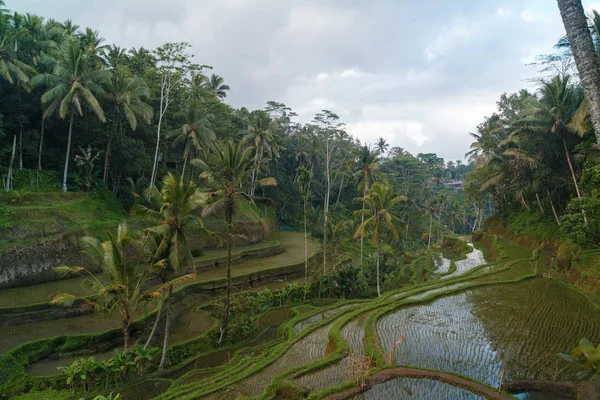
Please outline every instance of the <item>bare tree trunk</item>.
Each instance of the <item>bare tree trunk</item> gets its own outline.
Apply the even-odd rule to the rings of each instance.
[[[304,217],[304,242],[305,264],[305,285],[307,284],[308,278],[308,260],[307,227],[307,209],[308,193],[308,189],[307,192],[303,199],[304,201],[304,205],[303,209]]]
[[[160,320],[162,316],[165,301],[165,297],[164,296],[161,300],[161,301],[156,319],[152,329],[146,342],[144,346],[144,350],[146,350],[150,344],[153,338],[158,326]]]
[[[171,304],[172,286],[169,286],[169,291],[167,299],[167,311],[165,323],[165,332],[164,336],[163,349],[161,359],[159,366],[159,370],[163,370],[166,359],[169,343],[169,332],[170,328],[171,310]]]
[[[325,195],[324,206],[324,227],[323,231],[324,235],[323,246],[324,253],[323,262],[323,274],[326,274],[327,252],[327,229],[329,206],[329,202],[331,186],[330,171],[330,157],[329,142],[329,138],[327,138],[326,147],[326,164],[327,190]]]
[[[549,197],[550,202],[552,211],[556,221],[559,226],[560,226],[560,222],[558,217],[553,203],[552,198],[548,189],[547,188],[547,193]]]
[[[74,113],[72,110],[71,114],[69,126],[68,138],[66,154],[65,161],[63,177],[62,190],[63,192],[67,192],[67,178],[69,162],[71,148],[72,132],[73,123],[74,117]]]
[[[600,66],[590,32],[588,27],[588,23],[581,0],[558,0],[558,5],[562,19],[584,90],[585,96],[587,100],[596,138],[597,143],[600,144]]]
[[[571,161],[569,154],[567,145],[565,140],[563,138],[563,143],[566,156],[571,174],[576,190],[577,195],[579,199],[582,197],[581,194],[577,181]],[[586,215],[585,210],[582,210],[582,214],[584,219],[585,226],[589,225],[588,224],[587,216]]]
[[[428,238],[428,244],[427,248],[429,249],[431,245],[432,228],[433,218],[433,214],[430,213],[430,224]]]
[[[405,232],[405,239],[409,238],[408,237],[409,229],[409,227],[410,220],[407,215],[407,220]]]
[[[16,146],[17,138],[15,134],[13,137],[13,142],[11,158],[9,164],[7,178],[5,182],[4,183],[4,188],[5,192],[9,192],[11,190],[12,186],[13,165],[16,151]]]
[[[21,120],[20,122],[19,145],[19,170],[22,170],[23,168],[23,124]]]
[[[166,77],[163,77],[161,88],[160,99],[159,118],[157,130],[157,139],[152,171],[149,187],[153,187],[156,179],[157,166],[160,144],[160,136],[162,120],[163,116],[166,111],[166,107],[164,107],[164,92],[166,84]]]
[[[122,327],[122,332],[124,340],[124,347],[126,351],[129,347],[130,337],[130,329],[128,324],[123,324]]]
[[[232,223],[231,219],[227,222],[228,236],[227,242],[228,252],[227,264],[226,287],[225,308],[222,322],[220,332],[219,344],[222,342],[228,321],[228,317],[230,305],[231,287],[231,267],[232,259],[231,261],[232,245]]]
[[[38,171],[42,171],[41,161],[42,157],[42,152],[44,135],[45,127],[45,118],[42,117],[41,131],[40,138],[38,153]]]
[[[378,296],[381,296],[380,283],[380,246],[381,240],[379,240],[377,244],[377,264],[376,268],[377,280],[377,290]]]
[[[364,274],[364,256],[363,249],[364,235],[362,229],[361,229],[360,244],[361,267],[361,273]],[[361,221],[361,227],[364,223],[364,213],[365,205],[363,200],[362,208]],[[364,199],[364,195],[363,198]]]
[[[538,193],[537,192],[535,193],[537,201],[540,211],[541,211],[542,215],[545,215],[545,213],[540,200]]]
[[[112,138],[112,134],[111,134],[108,141],[106,150],[105,155],[103,181],[106,185],[108,181],[110,158],[109,160],[111,147]]]

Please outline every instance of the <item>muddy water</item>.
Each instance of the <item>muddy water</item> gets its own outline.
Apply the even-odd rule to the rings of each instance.
[[[353,398],[352,400],[369,400],[392,399],[433,400],[478,400],[483,398],[463,389],[434,380],[424,379],[398,378],[385,383],[376,385],[364,393]]]
[[[446,275],[441,277],[441,279],[447,279],[462,275],[470,270],[486,263],[483,252],[481,250],[474,248],[470,242],[469,245],[472,249],[471,253],[467,253],[466,258],[455,262],[456,270],[452,274]]]
[[[398,341],[405,328],[406,340],[397,346],[394,353],[395,363],[459,373],[497,387],[502,368],[505,367],[505,379],[552,379],[555,373],[559,379],[569,380],[574,377],[575,370],[568,363],[558,360],[555,353],[571,351],[581,337],[587,337],[594,342],[600,341],[600,313],[580,294],[555,281],[544,279],[536,279],[517,284],[492,286],[473,290],[439,299],[431,303],[403,309],[382,318],[376,325],[386,354],[390,352],[394,341]]]
[[[298,334],[300,333],[310,326],[317,323],[326,318],[340,311],[348,308],[352,306],[352,304],[347,304],[341,306],[326,310],[316,314],[295,324],[293,328],[295,333]]]

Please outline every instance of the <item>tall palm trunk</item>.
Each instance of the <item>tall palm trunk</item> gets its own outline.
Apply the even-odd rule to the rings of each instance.
[[[108,181],[108,175],[110,160],[110,154],[112,138],[112,134],[109,138],[106,149],[105,154],[104,168],[103,177],[103,181],[106,185]]]
[[[130,328],[128,323],[124,323],[122,326],[122,331],[124,342],[124,348],[127,350],[129,348],[130,336]]]
[[[581,194],[577,181],[572,164],[569,154],[567,145],[565,139],[562,139],[566,156],[568,164],[571,174],[575,187],[578,199],[582,198]],[[582,210],[582,214],[584,219],[585,226],[589,225],[588,224],[587,216],[586,215],[585,210]]]
[[[361,229],[360,243],[360,247],[361,267],[361,274],[364,274],[364,256],[363,249],[364,235],[362,230]],[[362,206],[361,223],[361,227],[364,223],[364,211],[365,207],[364,200]]]
[[[537,192],[535,193],[537,201],[540,211],[542,215],[545,215],[545,213],[540,200],[539,194]]]
[[[187,162],[189,153],[187,149],[186,150],[184,156],[184,161],[182,169],[182,171],[181,175],[182,179],[184,179]]]
[[[581,0],[558,0],[558,5],[563,22],[583,87],[585,96],[588,102],[590,114],[593,125],[597,143],[600,144],[600,66],[590,32],[588,26],[588,22],[582,5]]]
[[[144,350],[147,349],[151,342],[154,336],[156,331],[163,312],[165,302],[165,298],[164,296],[161,300],[161,301],[156,319],[152,329],[146,342],[144,346]]]
[[[166,77],[163,77],[163,80],[161,86],[160,100],[159,117],[158,125],[157,130],[157,139],[152,171],[151,176],[150,183],[149,187],[153,187],[155,182],[156,176],[158,159],[160,144],[160,136],[162,121],[163,116],[166,110],[163,109],[164,105],[164,92],[166,84]]]
[[[227,325],[228,321],[229,312],[230,304],[231,288],[231,284],[232,244],[232,215],[231,215],[233,207],[233,201],[231,201],[230,206],[227,217],[227,262],[226,285],[226,289],[225,306],[223,318],[221,325],[220,332],[219,344],[222,342]]]
[[[21,120],[20,122],[19,145],[19,170],[22,170],[23,168],[23,124]]]
[[[45,118],[42,117],[41,129],[39,146],[38,151],[38,171],[42,171],[41,161],[42,157],[42,152],[44,135],[45,127]]]
[[[433,219],[433,214],[430,213],[430,224],[428,238],[428,249],[430,248],[431,244],[432,227]]]
[[[165,332],[164,336],[163,349],[161,359],[159,366],[159,370],[164,370],[164,365],[166,361],[167,352],[169,344],[169,335],[171,315],[171,304],[172,286],[173,285],[169,286],[169,291],[168,296],[166,300],[167,304],[167,311],[165,323]]]
[[[67,178],[69,162],[71,147],[72,136],[72,132],[74,117],[74,113],[72,110],[70,118],[68,137],[66,153],[64,169],[63,177],[62,190],[63,192],[67,192]]]
[[[12,152],[9,164],[8,172],[6,180],[4,184],[4,188],[5,192],[9,192],[10,191],[12,187],[13,169],[14,157],[15,159],[16,146],[17,138],[15,134],[13,137],[13,141]]]
[[[377,281],[377,290],[378,296],[381,296],[380,285],[380,246],[381,240],[379,240],[377,244],[377,263],[376,267]]]
[[[547,192],[550,202],[552,211],[556,221],[559,226],[560,226],[560,222],[556,211],[553,203],[552,198],[548,189],[547,188]]]
[[[308,193],[308,189],[307,192],[303,199],[304,201],[303,209],[304,219],[304,242],[305,264],[305,285],[307,284],[308,278],[308,260],[307,227],[307,211]]]

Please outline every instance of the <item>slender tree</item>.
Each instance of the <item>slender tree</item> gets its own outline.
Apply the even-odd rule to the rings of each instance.
[[[161,268],[161,272],[164,282],[163,287],[165,292],[162,297],[166,299],[167,309],[162,357],[160,362],[159,369],[164,368],[169,342],[169,336],[171,317],[171,300],[173,287],[177,284],[186,280],[195,278],[195,273],[184,275],[178,279],[167,281],[173,274],[179,273],[190,264],[194,267],[193,257],[187,239],[188,235],[194,232],[206,231],[198,214],[204,203],[204,197],[193,182],[186,185],[181,177],[177,178],[169,174],[164,177],[160,191],[154,187],[144,191],[144,197],[148,198],[152,206],[148,207],[139,203],[133,206],[132,214],[150,217],[159,222],[156,226],[146,229],[146,240],[154,243],[154,253],[151,262]],[[150,337],[152,337],[155,329],[154,327]],[[158,321],[161,313],[159,310]]]
[[[84,105],[103,122],[107,121],[103,110],[96,97],[105,93],[100,85],[107,82],[110,77],[108,71],[102,70],[91,70],[87,53],[82,48],[77,41],[70,39],[64,51],[59,54],[58,62],[52,74],[37,75],[35,85],[44,86],[50,88],[42,95],[41,100],[44,106],[44,118],[57,113],[61,119],[69,118],[69,127],[62,185],[63,192],[67,192],[67,178],[71,148],[72,135],[74,118],[76,114],[83,117]]]
[[[307,222],[307,210],[309,199],[311,194],[310,189],[310,185],[311,181],[314,177],[313,171],[305,166],[300,166],[297,173],[296,184],[299,192],[302,199],[303,207],[304,235],[305,270],[305,286],[308,282],[308,245]]]
[[[380,281],[380,251],[382,239],[381,236],[384,230],[388,231],[394,241],[399,241],[399,236],[394,224],[398,219],[393,214],[393,210],[401,201],[406,201],[406,197],[393,195],[388,185],[378,183],[374,183],[371,187],[369,194],[365,197],[356,198],[355,201],[366,204],[366,208],[354,212],[359,215],[365,215],[367,218],[358,228],[354,235],[355,239],[371,231],[372,245],[377,248],[376,267],[378,296],[381,296]]]
[[[276,180],[272,178],[263,178],[249,184],[247,179],[252,169],[252,148],[246,146],[241,142],[235,143],[230,140],[224,143],[214,143],[214,152],[208,156],[206,160],[195,159],[190,162],[202,171],[201,178],[206,180],[208,192],[207,204],[202,211],[202,216],[222,215],[227,229],[227,255],[226,289],[224,313],[220,328],[220,334],[219,343],[221,343],[227,326],[230,308],[231,284],[231,267],[232,263],[231,253],[233,245],[233,219],[240,202],[261,203],[272,204],[272,200],[249,195],[251,186],[257,185],[262,187],[276,185]]]

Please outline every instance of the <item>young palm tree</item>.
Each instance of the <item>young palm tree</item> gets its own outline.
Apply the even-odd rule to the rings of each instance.
[[[69,118],[69,128],[62,186],[63,192],[67,192],[67,178],[70,155],[73,123],[75,114],[83,117],[83,107],[87,106],[102,122],[106,121],[103,110],[95,96],[104,93],[100,85],[108,81],[110,77],[108,71],[102,70],[91,70],[87,54],[75,40],[69,40],[65,50],[58,55],[58,62],[52,74],[45,74],[36,76],[35,86],[45,86],[49,88],[42,96],[41,100],[45,109],[43,117],[46,118],[56,112],[61,119]]]
[[[95,311],[100,312],[106,315],[119,314],[125,348],[129,348],[131,323],[142,305],[153,299],[161,296],[159,291],[146,291],[142,288],[150,276],[150,271],[127,256],[127,250],[132,244],[126,224],[119,224],[117,236],[109,235],[109,240],[102,242],[98,239],[93,237],[85,237],[81,239],[85,252],[101,269],[103,276],[97,276],[84,267],[74,266],[58,266],[54,270],[63,275],[74,274],[84,277],[86,282],[92,289],[93,295],[91,300],[86,300],[88,306],[93,307]],[[78,297],[63,293],[54,297],[51,304],[71,305]]]
[[[377,151],[381,154],[385,154],[388,148],[389,148],[389,144],[387,142],[385,138],[381,137],[377,139],[376,147]]]
[[[150,124],[152,119],[153,111],[152,107],[143,100],[150,98],[150,92],[148,87],[143,79],[133,75],[126,67],[118,65],[115,69],[106,85],[106,96],[109,100],[112,106],[114,114],[113,125],[110,131],[105,153],[103,181],[107,184],[110,164],[110,158],[111,144],[116,133],[120,133],[122,129],[122,116],[124,116],[131,130],[135,131],[138,124],[138,119],[143,120],[146,124]]]
[[[188,104],[185,114],[185,122],[180,129],[176,129],[168,133],[168,137],[175,137],[174,146],[184,142],[183,166],[181,176],[184,177],[188,159],[190,155],[195,156],[197,152],[208,149],[212,141],[216,139],[215,134],[210,125],[209,117],[202,108],[199,101],[192,100]]]
[[[252,164],[252,148],[244,146],[242,142],[235,143],[230,140],[226,142],[214,145],[214,152],[206,160],[194,159],[191,163],[200,168],[202,172],[201,177],[205,179],[209,190],[207,203],[202,212],[202,216],[222,215],[227,229],[227,265],[225,307],[220,329],[220,336],[219,343],[221,343],[227,325],[230,306],[231,284],[231,254],[233,243],[233,218],[236,212],[239,202],[244,201],[252,203],[264,203],[273,204],[270,199],[259,198],[248,194],[252,186],[257,185],[262,187],[276,185],[276,180],[272,178],[264,178],[248,185],[247,180],[248,176],[253,169]]]
[[[590,113],[594,128],[597,143],[600,144],[600,66],[588,25],[587,19],[585,15],[581,0],[558,0],[558,5],[569,42],[582,83],[585,92],[585,96],[589,104]]]
[[[399,237],[393,222],[398,219],[392,213],[393,208],[399,203],[408,199],[404,196],[397,196],[392,194],[388,185],[378,183],[374,183],[371,187],[369,194],[365,197],[359,197],[354,200],[360,203],[365,203],[367,208],[354,212],[359,215],[363,215],[367,218],[358,228],[354,235],[354,239],[366,234],[370,231],[372,236],[372,245],[377,247],[376,267],[377,279],[377,288],[378,296],[381,296],[380,283],[380,260],[381,234],[385,229],[389,232],[393,240],[398,241]]]
[[[212,74],[210,78],[208,78],[206,84],[207,86],[217,98],[221,100],[227,96],[226,92],[230,90],[230,87],[224,83],[224,79],[218,75]]]
[[[164,177],[160,191],[154,187],[147,189],[144,193],[144,197],[148,198],[152,208],[138,203],[132,207],[132,215],[140,215],[152,218],[160,223],[156,226],[146,229],[146,241],[153,242],[153,253],[151,261],[163,283],[164,291],[168,291],[162,299],[166,299],[167,307],[163,351],[159,368],[162,369],[166,360],[167,351],[169,343],[169,334],[171,314],[171,297],[174,286],[186,280],[195,278],[195,273],[186,275],[169,281],[173,274],[181,271],[190,263],[194,265],[192,254],[187,241],[187,236],[192,233],[201,231],[208,232],[203,227],[202,221],[197,215],[204,203],[204,197],[193,182],[186,185],[181,177],[175,178],[171,173]],[[161,304],[157,319],[150,335],[149,342],[153,336],[162,313],[163,304]]]
[[[378,174],[379,170],[379,151],[372,151],[370,146],[365,145],[359,149],[358,154],[355,171],[352,176],[355,180],[357,189],[362,191],[363,198],[368,195],[370,184]],[[360,239],[361,271],[363,271],[363,249],[364,235],[361,234]],[[361,224],[364,224],[364,213],[361,213]],[[362,208],[364,211],[365,204],[363,201]]]

